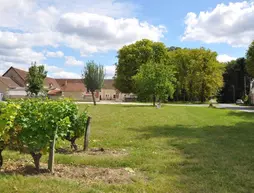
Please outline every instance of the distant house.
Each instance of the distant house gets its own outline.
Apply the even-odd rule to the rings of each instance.
[[[26,79],[28,72],[23,70],[12,67],[10,67],[3,75],[3,77],[8,77],[10,78],[21,87],[26,87]],[[55,89],[57,88],[60,89],[60,87],[57,82],[54,78],[46,77],[44,81],[44,88],[48,90]]]
[[[60,86],[62,93],[62,97],[71,98],[82,101],[92,101],[92,97],[91,93],[87,92],[87,90],[82,80],[83,79],[56,79],[57,82]],[[96,101],[99,101],[99,92],[96,92],[95,95]]]
[[[92,97],[91,93],[87,91],[87,89],[83,83],[83,79],[57,79],[46,77],[44,81],[44,88],[47,92],[49,98],[73,98],[74,100],[85,101],[92,101]],[[0,93],[9,97],[10,98],[19,98],[26,97],[26,79],[28,72],[23,70],[11,67],[1,76],[2,84],[0,81]],[[120,93],[114,86],[114,79],[106,79],[103,86],[101,90],[95,92],[96,101],[105,100],[120,101],[124,101],[129,99],[127,98],[132,98],[133,95],[129,94]]]
[[[2,100],[3,97],[16,98],[20,98],[26,96],[26,93],[24,96],[24,93],[18,84],[11,79],[12,78],[6,77],[0,77],[0,99]]]

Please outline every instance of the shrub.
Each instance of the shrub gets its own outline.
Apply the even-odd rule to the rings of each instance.
[[[76,140],[84,135],[84,131],[85,129],[88,116],[87,115],[87,111],[85,111],[80,114],[81,115],[75,116],[75,118],[71,120],[71,126],[67,134],[65,139],[71,142],[71,149],[72,147],[75,151],[79,149],[78,148],[75,142]]]
[[[18,114],[18,112],[20,108],[19,104],[13,102],[9,102],[7,103],[1,103],[0,111],[1,109],[0,120],[2,121],[0,125],[0,167],[2,166],[3,162],[3,158],[1,154],[7,145],[10,145],[10,143],[15,144],[16,142],[16,136],[18,132],[18,129],[14,127],[14,125],[15,119]]]

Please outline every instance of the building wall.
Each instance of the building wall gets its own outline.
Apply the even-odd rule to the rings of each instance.
[[[115,89],[101,89],[101,92],[99,93],[100,95],[100,99],[103,100],[116,100],[117,98],[117,93]]]
[[[5,94],[8,88],[7,86],[0,81],[0,93],[1,93]]]
[[[4,77],[8,77],[10,78],[15,82],[21,87],[25,87],[25,81],[17,74],[15,70],[11,68],[4,76]]]
[[[66,98],[72,98],[74,100],[82,100],[83,98],[83,92],[63,92],[63,96]]]
[[[85,94],[84,96],[84,92],[63,92],[63,97],[68,98],[72,98],[73,100],[77,100],[82,101],[91,102],[93,101],[92,96],[91,94]],[[95,93],[96,102],[97,101],[99,101],[99,99],[96,95]]]
[[[9,89],[5,94],[6,98],[18,99],[23,98],[27,98],[27,94],[25,90],[25,88],[21,87],[23,88]]]

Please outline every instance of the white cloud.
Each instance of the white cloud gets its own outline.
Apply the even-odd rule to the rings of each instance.
[[[112,66],[104,66],[106,74],[105,77],[106,79],[110,79],[113,78],[114,74],[115,76],[115,69],[116,69],[115,65],[110,65]]]
[[[118,49],[124,45],[129,44],[141,39],[146,38],[157,41],[161,39],[166,31],[163,26],[155,26],[143,21],[139,21],[133,14],[137,8],[133,3],[120,2],[113,0],[74,0],[71,2],[67,0],[1,0],[0,13],[0,63],[1,65],[0,72],[7,70],[8,67],[13,66],[24,69],[27,69],[32,61],[36,61],[43,64],[46,57],[64,57],[60,46],[64,46],[79,51],[81,56],[87,56],[94,53],[105,52]],[[71,56],[65,57],[66,65],[82,66],[84,63]],[[35,46],[46,50],[50,47],[58,48],[58,52],[39,52],[34,50]],[[61,74],[67,76],[66,72]]]
[[[61,33],[65,35],[65,41],[69,46],[73,48],[80,49],[82,55],[88,55],[92,53],[118,49],[124,45],[129,44],[141,39],[145,38],[150,39],[155,41],[159,41],[163,36],[166,30],[164,26],[153,26],[146,22],[140,22],[137,18],[117,19],[103,15],[93,14],[84,12],[82,13],[67,13],[62,16],[56,28]]]
[[[113,0],[72,0],[70,4],[70,0],[45,0],[43,1],[39,1],[39,6],[45,8],[45,7],[54,6],[58,8],[62,13],[71,12],[85,12],[83,11],[94,13],[98,13],[98,14],[110,16],[115,17],[128,17],[133,16],[133,15],[138,8],[138,6],[130,2],[119,1]]]
[[[56,78],[67,78],[80,79],[81,77],[81,75],[76,73],[63,71],[59,71],[61,72],[57,72],[51,73],[51,77]]]
[[[236,57],[232,57],[226,54],[221,54],[223,55],[218,55],[217,58],[218,61],[221,62],[226,63],[224,62],[229,62],[233,60],[234,60],[238,59]]]
[[[32,62],[37,61],[35,62],[39,63],[45,59],[43,53],[33,51],[32,49],[28,48],[18,48],[14,49],[2,48],[0,46],[0,73],[3,74],[6,70],[12,66],[25,70],[29,70],[28,69]]]
[[[185,20],[186,28],[182,40],[198,41],[202,41],[208,43],[226,43],[233,46],[239,46],[244,47],[249,45],[254,38],[254,1],[244,1],[242,2],[230,3],[226,5],[224,4],[219,4],[212,10],[204,12],[200,12],[198,15],[192,12],[188,13]]]
[[[48,72],[48,76],[50,77],[57,78],[81,78],[81,74],[74,73],[72,72],[68,72],[66,71],[62,68],[55,66],[44,64],[45,68]]]
[[[66,60],[65,63],[66,66],[83,66],[84,64],[84,62],[79,60],[78,60],[72,56],[66,56],[65,59]]]
[[[64,56],[64,53],[60,51],[52,52],[47,51],[46,54],[47,57],[60,58]]]

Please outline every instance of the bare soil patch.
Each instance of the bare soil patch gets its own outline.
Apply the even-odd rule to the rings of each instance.
[[[82,155],[110,155],[115,157],[119,156],[123,156],[128,155],[128,152],[124,149],[118,150],[102,148],[92,148],[87,151],[81,151],[83,150],[75,151],[74,151],[69,148],[58,148],[56,151],[57,153],[64,154]]]
[[[36,175],[36,176],[68,179],[88,183],[104,182],[105,183],[112,184],[116,183],[117,184],[125,184],[130,183],[134,181],[141,175],[130,168],[102,168],[83,166],[73,166],[61,164],[55,164],[55,170],[54,174],[49,173],[49,172],[46,168],[47,164],[41,164],[41,169],[39,173],[35,170],[34,166],[21,161],[22,162],[11,162],[5,163],[1,170],[0,169],[0,174],[15,175],[17,174],[27,176]]]

